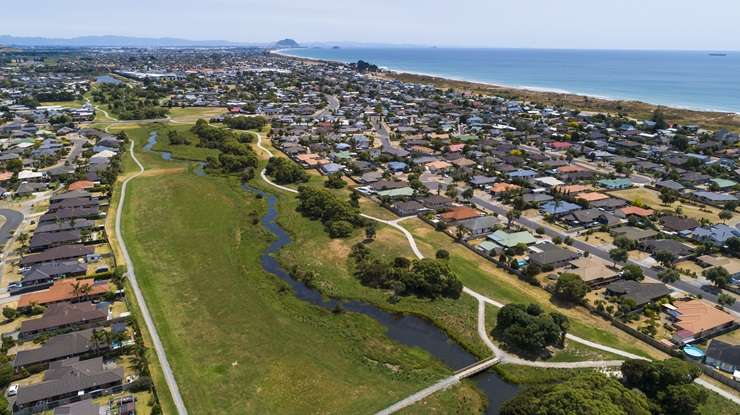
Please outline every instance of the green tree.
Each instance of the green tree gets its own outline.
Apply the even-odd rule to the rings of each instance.
[[[3,307],[2,312],[3,316],[8,320],[12,320],[16,318],[17,313],[16,309],[13,308],[8,306],[4,306],[6,307]]]
[[[657,276],[662,282],[670,284],[679,280],[681,275],[675,269],[669,268],[658,273]]]
[[[651,415],[649,402],[643,393],[626,388],[615,379],[595,372],[585,374],[574,376],[564,381],[551,384],[531,387],[526,389],[504,404],[500,411],[500,415],[571,415],[575,414],[590,415]]]
[[[435,255],[435,257],[438,259],[446,260],[449,259],[450,255],[448,251],[443,249],[438,249]]]
[[[370,223],[366,226],[365,231],[366,239],[371,240],[375,239],[376,233],[376,226],[372,223]]]
[[[628,264],[623,267],[622,272],[622,277],[627,280],[640,281],[644,280],[644,274],[642,269],[640,266],[633,264]]]
[[[463,200],[464,199],[468,201],[474,196],[474,189],[471,187],[467,187],[462,193]]]
[[[671,252],[667,251],[660,251],[654,254],[654,258],[665,267],[672,267],[677,257]]]
[[[733,212],[725,209],[720,212],[718,216],[724,222],[725,222],[733,217]]]
[[[618,263],[622,262],[626,262],[628,259],[628,253],[625,249],[621,248],[615,248],[611,250],[610,249],[609,254],[610,258],[614,261],[615,267]]]
[[[590,287],[577,275],[570,273],[561,273],[555,285],[553,293],[556,297],[562,300],[573,303],[580,303],[588,292]]]
[[[718,303],[721,305],[729,307],[733,305],[736,301],[735,297],[729,294],[725,293],[721,293],[718,297]]]
[[[513,222],[515,220],[519,219],[521,216],[521,211],[515,209],[511,209],[506,213],[507,223],[507,229],[510,229]]]
[[[704,271],[704,276],[716,286],[720,288],[725,288],[729,284],[730,280],[730,276],[728,272],[725,268],[721,267],[713,267],[708,270]]]
[[[328,188],[339,189],[343,188],[348,184],[343,179],[341,173],[337,172],[337,173],[330,174],[324,184]]]

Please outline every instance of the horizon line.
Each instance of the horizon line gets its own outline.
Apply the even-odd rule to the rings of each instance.
[[[36,38],[50,40],[58,40],[73,41],[77,39],[95,37],[101,38],[108,37],[131,38],[129,39],[174,40],[185,42],[189,41],[201,43],[214,42],[231,43],[230,47],[269,45],[284,39],[294,39],[299,45],[324,44],[354,44],[346,47],[369,48],[383,46],[398,48],[427,48],[450,49],[516,49],[539,50],[610,51],[636,51],[659,52],[740,52],[740,49],[718,49],[692,48],[688,49],[676,48],[648,48],[614,47],[532,46],[500,46],[478,45],[453,45],[418,43],[399,43],[379,41],[333,40],[321,40],[299,41],[294,37],[287,36],[277,40],[267,41],[256,40],[252,41],[217,39],[199,39],[183,38],[171,35],[165,36],[123,35],[114,34],[92,35],[77,35],[69,37],[61,37],[53,36],[0,34],[0,37],[7,37],[23,39]],[[58,45],[17,45],[9,44],[8,46],[40,46],[95,47],[131,47],[111,45],[104,46],[98,45],[82,45],[78,46]],[[153,47],[176,47],[199,46],[194,44],[179,46],[150,46]],[[301,46],[301,48],[314,48],[318,46]],[[210,47],[224,47],[224,45],[218,46],[214,44]]]

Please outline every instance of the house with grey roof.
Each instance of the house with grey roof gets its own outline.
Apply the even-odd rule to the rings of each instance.
[[[117,367],[113,369],[109,369],[104,365],[102,357],[81,361],[76,357],[51,363],[45,374],[42,382],[20,387],[13,408],[15,412],[28,408],[32,408],[38,404],[44,404],[48,407],[54,407],[55,402],[63,399],[84,396],[93,391],[123,385],[123,368]]]

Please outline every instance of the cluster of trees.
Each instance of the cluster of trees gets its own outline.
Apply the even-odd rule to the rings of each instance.
[[[351,205],[349,201],[340,200],[336,196],[326,189],[318,189],[305,186],[298,187],[298,194],[297,198],[299,202],[297,210],[308,218],[321,221],[332,238],[338,238],[350,236],[353,230],[364,225],[364,221],[359,214],[359,210]]]
[[[258,164],[258,158],[250,146],[246,145],[251,141],[251,136],[247,135],[237,135],[230,131],[221,128],[210,126],[205,120],[199,119],[190,130],[199,137],[200,141],[199,146],[219,149],[220,153],[218,157],[208,157],[207,162],[207,168],[214,170],[221,170],[227,173],[231,173],[242,172],[245,176],[246,181],[254,176],[254,170]]]
[[[236,142],[246,144],[252,142],[252,134],[237,134],[226,129],[212,126],[204,119],[199,119],[191,129],[200,139],[198,146],[209,148],[216,148],[220,149],[226,142]]]
[[[376,288],[393,290],[395,297],[413,295],[423,298],[437,298],[442,297],[458,299],[463,287],[457,276],[450,268],[443,254],[441,258],[431,259],[427,258],[412,261],[404,257],[397,257],[391,262],[380,259],[372,255],[364,244],[358,244],[353,247],[352,256],[356,262],[356,275],[363,285]]]
[[[684,415],[693,415],[699,413],[699,407],[707,400],[707,393],[700,387],[692,382],[702,373],[700,369],[692,363],[675,358],[661,361],[632,360],[624,362],[621,369],[625,386],[636,389],[644,393],[650,401],[652,412],[659,414]]]
[[[139,87],[130,87],[124,84],[117,85],[109,84],[105,84],[92,91],[94,101],[107,104],[111,112],[118,118],[124,120],[133,120],[163,118],[168,114],[168,109],[159,105],[159,100],[164,96],[152,89],[146,89]]]
[[[192,144],[191,140],[187,137],[179,132],[175,130],[169,130],[167,134],[169,144],[174,145],[188,145]]]
[[[660,361],[632,360],[624,362],[621,368],[622,376],[622,383],[601,373],[593,372],[576,376],[567,380],[533,386],[526,389],[504,405],[501,410],[501,415],[558,415],[562,414],[651,415],[697,415],[701,413],[700,406],[707,401],[707,392],[692,381],[702,373],[700,369],[691,363],[675,358]]]
[[[526,389],[511,400],[505,403],[500,412],[501,415],[546,415],[579,414],[620,415],[626,414],[635,415],[651,415],[650,403],[641,392],[627,388],[617,380],[600,373],[594,372],[573,377],[573,378],[557,383],[533,386]]]
[[[497,323],[493,333],[509,345],[525,351],[541,353],[547,346],[562,346],[569,326],[569,322],[566,316],[556,312],[546,313],[538,304],[515,304],[511,303],[503,307],[497,315]]]
[[[227,127],[235,129],[242,130],[262,129],[267,123],[267,119],[262,116],[237,116],[235,117],[228,117],[224,119],[224,123]]]
[[[39,92],[34,95],[35,99],[42,102],[50,102],[73,101],[81,98],[80,96],[72,92],[61,90],[55,90],[57,91]]]
[[[265,169],[266,174],[270,176],[279,184],[302,183],[308,181],[309,178],[305,170],[295,163],[285,158],[273,157],[269,159]]]
[[[351,64],[357,71],[362,73],[369,72],[377,72],[379,71],[379,67],[377,65],[371,64],[362,60],[359,60],[356,64]]]

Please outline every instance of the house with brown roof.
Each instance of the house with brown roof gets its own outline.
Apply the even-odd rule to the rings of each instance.
[[[598,192],[584,192],[576,194],[576,199],[585,200],[583,201],[590,202],[595,202],[600,200],[604,200],[609,198],[609,196],[605,194]]]
[[[455,207],[446,212],[439,215],[439,218],[446,223],[454,222],[469,219],[476,218],[482,216],[482,212],[481,212],[476,209],[464,206]]]
[[[490,192],[494,195],[500,195],[500,194],[521,189],[521,186],[515,184],[503,182],[499,182],[492,185]]]
[[[86,279],[61,279],[56,281],[46,290],[21,295],[17,307],[19,309],[30,307],[34,304],[39,305],[47,305],[66,301],[75,302],[82,299],[89,300],[97,298],[107,293],[110,289],[108,280],[96,281],[92,278]]]
[[[681,344],[691,343],[706,338],[735,326],[736,322],[735,318],[726,312],[720,310],[707,303],[700,300],[691,300],[687,301],[678,301],[671,307],[664,306],[664,309],[672,319],[673,325],[677,330],[673,337],[674,342]]]
[[[616,210],[615,213],[618,216],[626,218],[630,216],[636,216],[642,218],[647,218],[654,215],[655,211],[651,209],[647,209],[636,206],[626,206]]]

